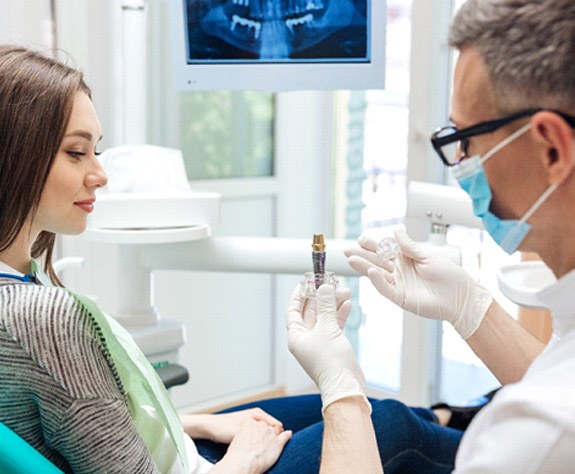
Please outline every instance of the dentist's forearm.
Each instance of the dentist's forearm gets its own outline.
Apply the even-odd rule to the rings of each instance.
[[[383,473],[375,435],[370,415],[369,407],[361,397],[350,397],[335,401],[324,410],[324,433],[320,474],[329,474],[337,472],[348,473],[355,472],[368,474],[377,473]]]
[[[502,384],[514,383],[521,379],[532,362],[544,349],[545,345],[524,328],[501,307],[494,299],[479,327],[466,341],[475,353]]]

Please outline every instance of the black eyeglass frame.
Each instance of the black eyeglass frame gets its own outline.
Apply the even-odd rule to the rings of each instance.
[[[450,167],[459,164],[461,160],[466,157],[466,150],[464,150],[460,159],[455,162],[450,162],[445,156],[443,152],[442,147],[458,141],[461,141],[479,135],[493,132],[505,125],[521,118],[531,116],[540,111],[547,111],[552,112],[560,116],[573,128],[575,128],[575,117],[559,111],[542,108],[533,108],[517,112],[507,116],[487,121],[459,130],[453,126],[446,126],[438,129],[431,135],[431,144],[445,165]],[[440,138],[439,134],[450,129],[454,132]]]

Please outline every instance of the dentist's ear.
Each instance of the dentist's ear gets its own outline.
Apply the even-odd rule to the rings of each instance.
[[[541,156],[544,168],[548,174],[549,184],[560,184],[570,176],[575,166],[575,133],[573,128],[558,114],[550,111],[541,111],[532,116],[532,122],[533,126],[532,130],[536,138],[544,151]]]

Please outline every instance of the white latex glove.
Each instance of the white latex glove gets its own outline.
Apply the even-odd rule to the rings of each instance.
[[[432,319],[449,321],[460,335],[465,339],[472,335],[479,326],[493,299],[490,293],[471,278],[465,270],[429,247],[411,240],[404,230],[396,230],[395,237],[402,253],[392,262],[384,262],[376,255],[377,241],[365,236],[358,238],[359,247],[345,250],[349,265],[363,275],[368,276],[375,288],[383,295],[407,311]]]
[[[288,347],[305,371],[315,383],[320,391],[324,410],[329,405],[337,400],[348,397],[361,396],[370,407],[365,394],[366,388],[364,375],[355,356],[351,345],[342,331],[351,309],[351,304],[348,299],[351,292],[347,289],[339,290],[334,297],[333,289],[328,285],[322,285],[318,290],[316,299],[303,300],[300,294],[299,286],[295,289],[288,306],[286,319],[288,334]]]

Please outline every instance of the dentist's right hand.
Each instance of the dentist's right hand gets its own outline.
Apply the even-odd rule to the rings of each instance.
[[[329,285],[321,285],[314,300],[306,300],[301,297],[299,287],[295,289],[289,304],[286,317],[289,349],[320,390],[323,405],[322,410],[335,401],[349,397],[361,397],[371,410],[371,406],[367,400],[365,379],[350,343],[342,331],[351,309],[349,289],[339,290],[335,296],[333,290]]]
[[[378,291],[397,305],[415,314],[432,319],[449,321],[465,340],[472,335],[479,326],[493,299],[489,292],[472,279],[464,269],[430,248],[414,241],[402,229],[395,232],[395,237],[400,249],[400,255],[392,262],[384,262],[376,254],[377,242],[371,238],[363,236],[358,239],[358,246],[345,250],[349,265],[363,275],[367,276]]]

